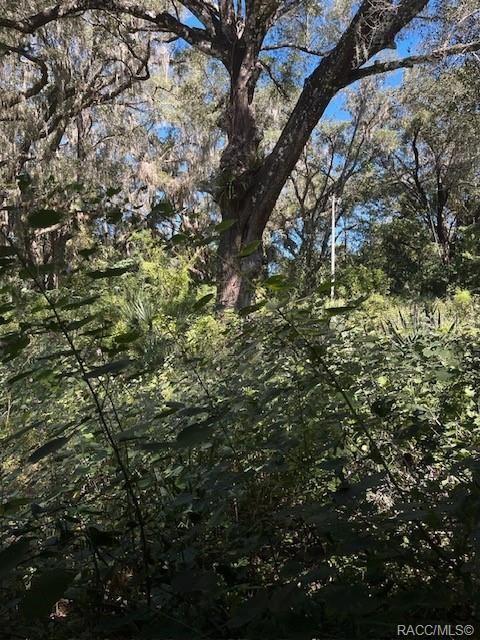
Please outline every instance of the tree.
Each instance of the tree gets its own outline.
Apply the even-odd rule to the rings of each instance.
[[[329,9],[339,10],[335,3],[300,2],[291,0],[248,0],[244,3],[222,0],[214,4],[206,0],[185,0],[174,4],[176,11],[157,10],[158,5],[147,6],[119,0],[79,0],[50,6],[25,15],[7,10],[0,20],[0,26],[12,41],[15,35],[32,40],[21,48],[29,56],[36,36],[50,23],[62,19],[81,16],[86,11],[101,11],[121,21],[124,16],[137,20],[129,27],[136,33],[147,33],[146,38],[154,32],[168,33],[173,38],[180,39],[221,63],[228,73],[229,93],[223,121],[227,140],[221,158],[214,193],[224,221],[233,223],[222,235],[219,244],[218,300],[221,305],[241,307],[249,302],[252,292],[251,282],[261,271],[263,233],[280,194],[313,131],[333,97],[343,88],[362,78],[440,58],[449,54],[461,54],[480,49],[480,41],[461,43],[442,42],[441,48],[425,54],[396,60],[371,61],[378,53],[393,46],[397,37],[429,4],[428,0],[365,0],[347,5],[346,19],[334,21]],[[262,70],[262,50],[266,47],[300,47],[309,55],[311,49],[301,43],[269,42],[282,34],[282,27],[295,15],[300,24],[312,9],[323,14],[315,23],[327,26],[321,39],[326,50],[314,53],[320,59],[305,76],[303,87],[283,129],[272,149],[261,146],[262,135],[255,112],[255,93]],[[45,73],[41,79],[24,92],[23,100],[42,91]],[[191,12],[197,21],[193,27],[191,19],[182,21],[180,7]]]
[[[345,107],[346,118],[339,120],[327,120],[317,127],[305,148],[278,202],[276,214],[272,218],[274,242],[279,246],[279,255],[287,255],[292,262],[296,281],[302,282],[301,289],[306,294],[312,292],[318,284],[317,277],[330,250],[331,230],[331,210],[332,196],[337,196],[336,217],[337,226],[341,219],[343,237],[357,226],[354,216],[356,207],[362,205],[366,199],[365,187],[370,181],[374,163],[385,148],[390,132],[382,129],[389,116],[389,104],[384,93],[368,78],[354,91],[348,91]]]
[[[415,72],[408,77],[403,88],[398,90],[393,97],[391,129],[396,134],[397,144],[379,157],[378,175],[385,186],[384,205],[389,211],[398,211],[403,217],[418,218],[435,244],[441,259],[445,264],[451,263],[454,253],[458,230],[461,226],[476,223],[479,217],[477,188],[478,176],[477,160],[478,156],[478,132],[480,115],[478,111],[478,92],[472,91],[473,84],[466,68],[458,69],[438,69],[431,78]]]

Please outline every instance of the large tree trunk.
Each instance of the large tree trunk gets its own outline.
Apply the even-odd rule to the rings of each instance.
[[[223,221],[232,220],[236,223],[221,235],[217,257],[218,261],[218,305],[224,308],[241,308],[251,303],[254,290],[253,283],[260,273],[262,264],[262,251],[260,246],[265,225],[261,225],[257,213],[248,201],[248,192],[251,187],[252,179],[259,164],[258,149],[260,141],[252,102],[256,83],[259,75],[258,53],[267,27],[259,23],[256,31],[247,33],[238,38],[236,25],[231,23],[226,37],[237,42],[232,48],[233,54],[227,65],[230,77],[230,93],[225,122],[225,126],[228,142],[222,155],[216,197],[220,208]],[[253,242],[259,242],[259,248],[248,256],[240,257],[241,250]]]
[[[258,223],[258,218],[254,215],[249,215],[248,211],[242,211],[236,218],[236,223],[221,235],[218,251],[218,302],[221,307],[240,309],[251,304],[255,289],[255,283],[261,273],[263,253],[261,242],[264,229]],[[240,257],[241,249],[254,243],[258,243],[258,247],[248,256]]]

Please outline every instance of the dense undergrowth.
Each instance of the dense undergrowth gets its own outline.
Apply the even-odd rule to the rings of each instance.
[[[397,622],[471,622],[478,618],[478,548],[480,537],[479,302],[464,292],[443,301],[406,302],[377,296],[330,303],[328,286],[301,300],[281,277],[271,277],[258,295],[259,304],[242,315],[215,314],[212,288],[192,286],[188,257],[169,257],[145,236],[138,238],[139,252],[120,263],[112,250],[81,251],[82,259],[58,290],[42,292],[44,276],[4,246],[1,298],[1,550],[0,560],[2,637],[59,640],[102,638],[393,638]]]

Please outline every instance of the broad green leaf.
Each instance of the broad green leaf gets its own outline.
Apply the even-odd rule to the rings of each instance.
[[[87,530],[91,543],[96,547],[110,547],[116,543],[117,537],[114,532],[106,531],[101,530],[94,526],[89,526]]]
[[[9,442],[15,440],[32,429],[39,427],[42,423],[40,421],[36,421],[24,427],[4,438],[0,439],[0,445],[4,446]]]
[[[215,294],[211,293],[202,297],[194,303],[193,308],[196,311],[202,308],[212,300],[215,296]]]
[[[109,211],[108,211],[106,215],[106,218],[108,223],[113,225],[117,224],[122,221],[123,215],[123,214],[122,210],[118,209],[113,209]]]
[[[246,245],[238,254],[240,258],[248,257],[249,256],[253,254],[258,248],[261,244],[261,241],[255,241]]]
[[[35,265],[30,263],[27,268],[19,270],[19,277],[23,279],[23,280],[27,280],[33,277],[37,277],[55,273],[59,266],[54,263],[50,263],[39,265]]]
[[[246,316],[254,312],[259,310],[264,307],[267,303],[267,300],[264,300],[252,305],[248,305],[239,310],[238,314],[242,317]]]
[[[212,435],[213,429],[212,425],[203,423],[197,423],[184,428],[177,436],[177,445],[181,447],[194,447],[210,440]]]
[[[30,376],[38,371],[38,369],[29,369],[29,370],[16,374],[17,375],[10,377],[12,378],[7,379],[6,384],[10,385],[14,383]]]
[[[62,308],[66,310],[71,310],[79,308],[85,306],[90,305],[99,300],[100,296],[99,295],[89,296],[90,297],[83,298],[77,301],[73,301],[63,305]]]
[[[29,226],[37,229],[46,228],[56,225],[62,222],[64,218],[64,214],[58,211],[50,209],[43,209],[32,212],[28,216],[28,222]]]
[[[71,322],[66,325],[65,328],[68,331],[74,331],[79,329],[95,320],[99,317],[97,314],[91,314],[87,316]],[[50,331],[53,328],[50,326]]]
[[[276,275],[273,275],[266,279],[264,283],[267,288],[273,291],[279,291],[287,289],[291,287],[291,284],[286,280],[285,276],[280,274]]]
[[[152,442],[154,441],[146,442],[140,442],[142,441],[136,443],[136,447],[141,450],[148,452],[154,453],[156,452],[163,451],[170,448],[171,445],[169,443],[159,442]]]
[[[0,305],[0,313],[3,314],[11,311],[15,309],[15,305],[8,303],[4,303],[6,304]]]
[[[122,188],[120,187],[110,187],[106,189],[105,195],[109,198],[119,194],[120,192],[121,194]]]
[[[40,618],[47,617],[56,603],[60,600],[73,580],[74,574],[63,567],[57,567],[57,568],[46,571],[33,579],[31,586],[24,597],[20,605],[19,610],[21,617],[31,621]]]
[[[114,342],[118,344],[129,344],[137,340],[142,335],[140,331],[135,329],[121,334],[114,337]]]
[[[61,448],[68,442],[69,438],[67,437],[60,437],[51,440],[40,447],[33,452],[27,460],[31,463],[35,463],[47,456],[57,451]]]
[[[86,375],[86,379],[96,378],[105,375],[112,374],[116,374],[128,367],[132,362],[130,359],[123,359],[117,361],[111,362],[101,366],[91,369]]]
[[[214,226],[215,231],[221,233],[226,231],[235,225],[237,221],[234,219],[227,219]]]
[[[7,357],[11,359],[15,357],[24,349],[29,345],[30,339],[27,335],[15,333],[16,334],[8,334],[0,338],[0,357]]]
[[[188,241],[188,239],[189,239],[187,235],[183,233],[177,233],[172,236],[171,241],[174,245],[177,245],[182,244]]]
[[[330,316],[345,314],[355,310],[357,310],[358,307],[350,305],[345,305],[347,306],[333,307],[329,307],[325,308],[325,313],[326,313]]]
[[[90,257],[96,253],[98,248],[97,246],[81,249],[77,252],[82,258],[86,259]]]
[[[196,591],[205,593],[215,591],[218,586],[218,577],[214,571],[205,571],[201,572],[183,571],[173,576],[171,584],[174,591],[182,594],[196,592]]]
[[[119,442],[125,442],[133,440],[137,440],[142,437],[142,436],[138,434],[138,429],[134,427],[127,429],[119,433],[117,436]]]
[[[107,269],[91,271],[87,272],[87,275],[93,279],[100,279],[119,276],[123,275],[126,273],[132,272],[136,270],[136,265],[130,264],[129,265],[115,266],[107,268]]]

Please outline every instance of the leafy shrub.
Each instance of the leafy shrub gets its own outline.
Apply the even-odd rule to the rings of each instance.
[[[457,302],[397,307],[385,298],[333,307],[322,292],[300,301],[276,279],[261,310],[241,318],[212,316],[210,293],[193,288],[186,270],[178,274],[178,260],[155,250],[143,266],[133,257],[132,264],[96,263],[95,257],[67,283],[70,288],[42,295],[26,284],[18,288],[18,273],[12,265],[2,290],[1,371],[3,413],[1,529],[3,600],[0,608],[5,632],[32,638],[171,638],[386,637],[410,614],[418,620],[472,621],[476,614],[478,525],[480,513],[478,392],[480,355],[471,336],[479,333],[477,301],[473,300],[468,323],[463,323]]]

